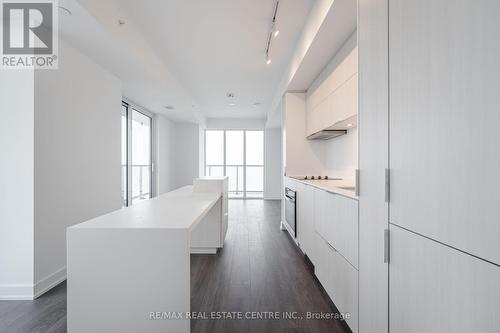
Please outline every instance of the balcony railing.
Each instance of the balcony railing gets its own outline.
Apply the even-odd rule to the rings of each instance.
[[[148,199],[151,197],[151,165],[145,164],[131,164],[132,177],[131,178],[132,182],[131,186],[132,192],[131,198],[132,202],[134,201]],[[123,177],[122,181],[127,185],[126,172],[127,165],[122,165],[122,173]],[[122,192],[122,198],[126,199],[126,194]],[[125,185],[124,189],[126,192],[127,188]]]
[[[224,175],[224,167],[225,169],[225,173],[229,178],[229,193],[234,197],[243,197],[245,194],[245,183],[244,174],[245,168],[261,168],[263,171],[264,165],[252,165],[230,164],[223,165],[211,164],[207,164],[205,170],[205,174],[208,176],[220,176]],[[247,190],[246,192],[247,196],[251,193],[251,197],[257,197],[262,196],[263,191]],[[263,189],[263,177],[259,182]],[[247,188],[248,190],[248,183]]]

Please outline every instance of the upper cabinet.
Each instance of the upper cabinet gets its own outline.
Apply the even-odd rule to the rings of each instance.
[[[308,136],[323,130],[347,130],[357,125],[358,103],[358,60],[356,35],[356,31],[345,43],[328,65],[313,83],[308,90],[306,98],[306,135]]]

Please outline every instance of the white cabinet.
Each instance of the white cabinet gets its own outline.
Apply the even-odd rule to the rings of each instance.
[[[327,192],[317,188],[314,188],[313,191],[315,216],[314,217],[314,229],[323,239],[327,240],[327,226],[326,228],[327,222],[329,208],[327,207],[328,203],[328,194]]]
[[[500,113],[498,108],[500,43],[498,43],[498,18],[500,14],[500,1],[483,0],[458,2],[454,0],[390,0],[389,14],[390,40],[390,147],[391,187],[390,214],[391,222],[500,265],[500,207],[499,203],[500,177],[499,131]]]
[[[310,135],[319,131],[325,129],[345,120],[356,116],[358,112],[358,78],[356,37],[355,33],[343,46],[329,64],[312,85],[308,92],[306,103],[307,111],[307,117],[306,134]]]
[[[314,203],[314,220],[315,240],[314,244],[315,268],[315,274],[340,312],[350,314],[346,320],[353,332],[357,332],[358,322],[358,280],[357,259],[358,251],[357,201],[349,198],[320,189],[314,187],[313,191]]]
[[[499,314],[500,304],[500,267],[475,258],[469,255],[397,227],[391,226],[390,300],[390,332],[416,333],[449,332],[500,332],[500,318]]]
[[[358,201],[354,199],[345,197],[344,196],[332,193],[327,193],[326,201],[327,207],[326,222],[326,240],[343,256],[355,267],[358,268]]]
[[[359,290],[360,332],[389,332],[407,332],[499,332],[500,282],[499,267],[477,257],[500,264],[500,206],[498,202],[500,158],[498,151],[500,114],[498,108],[500,42],[497,37],[500,1],[408,0],[358,0],[360,81],[360,125],[359,268]],[[390,265],[384,263],[384,229],[388,228],[389,215],[391,220]],[[385,200],[384,169],[390,167],[390,201]]]
[[[316,188],[314,191],[314,210],[316,215],[314,220],[315,230],[318,234],[344,256],[354,267],[358,268],[358,204],[357,200]]]
[[[198,224],[191,232],[191,253],[216,253],[218,248],[223,247],[228,227],[228,176],[223,177],[211,177],[194,179],[193,184],[193,192],[200,193],[221,192],[221,197],[214,207]]]
[[[346,261],[344,257],[340,255],[338,251],[331,251],[331,264],[329,272],[331,276],[331,282],[332,284],[329,292],[330,296],[335,303],[340,312],[347,314],[346,321],[353,332],[358,332],[358,272],[350,263]]]
[[[314,249],[314,241],[315,243],[314,234],[314,218],[315,214],[314,207],[314,192],[312,187],[301,183],[297,182],[297,233],[298,241],[302,250],[309,258],[314,265],[316,260]]]
[[[388,268],[384,260],[384,229],[388,229],[388,204],[385,199],[385,186],[384,171],[388,166],[388,61],[388,0],[358,0],[359,88],[359,167],[360,171],[359,222],[359,329],[360,333],[388,333]]]
[[[319,259],[315,267],[315,274],[334,303],[339,311],[346,316],[346,321],[353,332],[358,332],[358,271],[326,241],[316,234],[317,240],[316,244],[319,255]]]

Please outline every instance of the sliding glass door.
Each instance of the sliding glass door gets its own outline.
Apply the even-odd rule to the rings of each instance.
[[[144,113],[136,110],[124,102],[122,110],[122,195],[123,205],[126,206],[152,197],[152,118]]]
[[[229,178],[229,195],[233,198],[263,198],[264,176],[264,134],[262,130],[205,130],[205,176],[218,176],[227,175]]]

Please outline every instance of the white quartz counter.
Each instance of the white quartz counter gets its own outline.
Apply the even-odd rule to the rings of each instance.
[[[68,229],[83,228],[150,228],[191,229],[202,219],[215,204],[221,196],[221,193],[193,193],[193,186],[186,186],[151,199],[136,203],[132,206],[124,208],[76,225]]]
[[[190,321],[186,315],[190,310],[190,252],[193,241],[204,247],[222,247],[225,232],[222,228],[225,216],[221,212],[226,191],[215,189],[223,186],[216,184],[210,188],[209,184],[203,184],[203,191],[193,191],[193,186],[187,186],[176,190],[73,226],[67,229],[67,297],[68,333],[109,332],[132,333],[142,332],[155,333],[173,332],[186,333],[190,332]],[[153,320],[150,315],[157,312],[175,312],[182,315],[182,319]],[[208,238],[212,229],[218,241],[214,246]],[[201,235],[192,239],[197,230]]]
[[[355,186],[351,183],[345,180],[331,179],[320,179],[322,180],[317,179],[313,180],[310,179],[306,180],[292,177],[288,177],[291,179],[302,183],[308,185],[313,186],[320,189],[328,192],[332,192],[346,197],[357,200],[358,198],[355,191]]]

